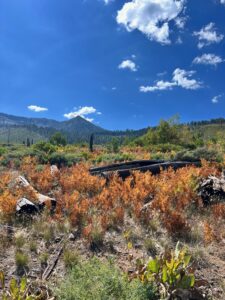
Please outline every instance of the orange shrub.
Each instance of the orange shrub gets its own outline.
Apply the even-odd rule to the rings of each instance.
[[[212,209],[213,213],[214,216],[216,220],[219,218],[225,218],[225,204],[221,203],[213,205]]]
[[[175,211],[170,211],[172,212],[167,212],[167,214],[165,214],[163,220],[166,228],[169,233],[173,235],[178,235],[187,234],[190,230],[190,226],[189,226],[187,221],[184,216],[180,213]]]
[[[128,178],[124,181],[117,176],[112,176],[107,184],[105,179],[95,176],[90,175],[87,165],[81,164],[68,168],[61,169],[59,173],[52,175],[51,170],[49,165],[43,166],[39,168],[35,159],[29,157],[24,159],[21,167],[21,171],[34,187],[39,191],[45,193],[53,193],[57,200],[57,206],[54,218],[60,220],[64,218],[68,218],[73,226],[77,226],[88,237],[93,231],[93,220],[97,220],[98,227],[102,227],[103,232],[111,226],[122,225],[127,216],[132,217],[139,222],[148,224],[149,221],[156,212],[167,230],[171,234],[181,234],[187,232],[189,229],[190,208],[194,205],[196,210],[202,210],[201,201],[197,194],[196,189],[201,179],[211,174],[219,175],[219,171],[215,164],[210,164],[204,161],[202,168],[196,168],[191,166],[174,171],[172,168],[161,172],[159,175],[155,176],[148,172],[145,173],[135,172]],[[16,202],[20,197],[25,196],[32,201],[35,200],[35,195],[32,190],[20,188],[21,189],[11,191],[9,187],[11,178],[10,172],[0,174],[0,209],[4,214],[9,215],[15,211]],[[225,205],[219,204],[212,208],[213,217],[225,217]],[[207,241],[211,240],[213,233],[212,228],[206,224],[204,228]],[[142,208],[151,203],[146,210]]]
[[[95,176],[91,176],[86,166],[82,164],[78,165],[77,165],[70,168],[66,168],[62,170],[59,182],[61,186],[63,192],[72,192],[75,190],[81,193],[86,193],[90,195],[88,196],[93,196],[93,195],[98,193],[103,187],[105,184],[105,180],[101,178]]]
[[[204,222],[204,239],[206,243],[210,243],[216,239],[216,235],[212,226],[206,222]]]
[[[16,208],[16,206],[18,198],[14,196],[8,191],[4,191],[0,196],[0,210],[6,218],[11,216],[11,215],[15,214]]]

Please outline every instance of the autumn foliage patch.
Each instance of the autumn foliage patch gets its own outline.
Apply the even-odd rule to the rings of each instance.
[[[90,238],[93,230],[96,230],[96,221],[97,219],[98,229],[101,233],[112,227],[122,226],[126,217],[131,217],[137,222],[147,226],[156,212],[160,219],[161,225],[172,235],[181,235],[190,230],[191,225],[190,216],[190,210],[199,211],[204,209],[200,198],[197,193],[197,187],[202,178],[212,174],[218,174],[218,170],[216,166],[203,162],[202,168],[188,167],[174,171],[172,168],[162,172],[157,176],[147,173],[134,172],[131,176],[124,181],[114,175],[108,183],[102,178],[89,175],[88,166],[84,164],[79,164],[68,168],[64,168],[52,175],[50,165],[38,166],[34,158],[26,158],[21,165],[20,173],[25,176],[35,189],[43,193],[51,195],[57,199],[57,206],[55,214],[52,218],[60,220],[67,218],[73,226],[77,226],[81,233]],[[10,181],[12,181],[12,172],[5,172],[0,175],[0,213],[6,216],[12,215],[15,211],[16,201],[25,191],[10,189]],[[225,208],[223,204],[214,206],[211,211],[212,215],[223,218],[225,215]],[[205,231],[207,236],[210,236],[210,231],[205,224]]]

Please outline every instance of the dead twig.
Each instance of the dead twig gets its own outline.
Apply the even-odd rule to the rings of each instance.
[[[50,264],[48,264],[48,265],[44,271],[42,277],[43,280],[48,280],[48,279],[51,275],[63,251],[64,247],[64,242],[63,245],[60,246],[54,258]]]

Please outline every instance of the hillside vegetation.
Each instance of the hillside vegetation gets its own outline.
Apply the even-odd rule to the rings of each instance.
[[[189,125],[179,125],[173,120],[161,121],[158,127],[150,129],[140,137],[127,139],[124,143],[114,137],[108,144],[91,147],[87,144],[67,145],[67,139],[59,132],[53,134],[50,139],[22,145],[1,145],[0,150],[0,295],[5,299],[47,299],[79,300],[104,299],[131,299],[135,300],[162,299],[224,299],[225,295],[224,280],[225,194],[223,171],[225,164],[225,148],[222,130],[209,139],[192,129]],[[129,161],[137,159],[194,160],[201,160],[201,167],[190,166],[174,170],[170,168],[155,176],[149,172],[143,173],[135,171],[123,181],[115,172],[110,178],[92,176],[89,171],[90,167],[104,165],[111,163]],[[25,198],[34,205],[32,210],[25,214],[18,208],[18,203],[22,204]],[[204,181],[211,185],[212,178],[218,183],[215,196],[209,188],[202,188]],[[198,129],[202,126],[222,126],[215,124],[199,124]],[[40,198],[46,201],[40,204]]]
[[[49,139],[55,132],[61,132],[66,137],[68,144],[77,143],[88,142],[92,134],[95,134],[94,141],[98,144],[106,144],[116,137],[120,143],[126,144],[147,133],[150,128],[139,129],[141,130],[112,131],[106,130],[92,123],[91,123],[79,116],[70,120],[61,122],[49,119],[29,118],[8,115],[0,113],[0,143],[18,143],[22,144],[28,138],[36,142]],[[192,132],[205,140],[209,140],[219,135],[224,138],[225,119],[215,119],[208,121],[192,122],[185,125],[180,124],[181,129],[184,128]],[[169,122],[173,122],[178,125],[178,119],[175,115]],[[152,130],[155,130],[155,126]]]

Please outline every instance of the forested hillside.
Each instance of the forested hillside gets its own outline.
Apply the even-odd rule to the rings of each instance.
[[[68,143],[77,143],[88,142],[92,134],[94,134],[94,141],[98,144],[104,144],[112,141],[112,139],[116,137],[120,143],[125,143],[127,144],[148,133],[149,128],[146,128],[138,130],[130,130],[120,131],[118,130],[112,131],[104,129],[90,122],[79,116],[68,121],[59,122],[54,120],[38,118],[27,118],[8,115],[0,113],[0,143],[22,143],[28,139],[33,141],[35,143],[41,140],[47,140],[57,131],[61,132],[66,138]],[[204,140],[216,138],[223,138],[225,134],[225,119],[221,118],[206,121],[192,122],[185,124],[181,124],[177,123],[177,125],[181,130],[184,128],[190,132],[194,133],[195,136]],[[153,132],[157,127],[152,127]],[[142,142],[143,138],[141,138]]]

